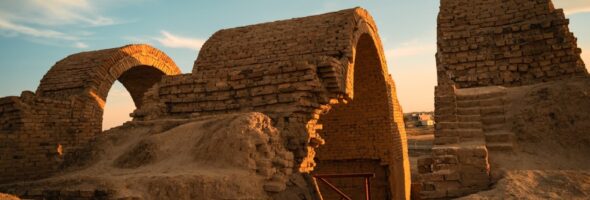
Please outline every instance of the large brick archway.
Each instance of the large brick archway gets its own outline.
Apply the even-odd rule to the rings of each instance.
[[[410,180],[409,176],[406,137],[401,118],[401,109],[398,103],[393,82],[387,71],[379,40],[370,29],[366,29],[367,33],[363,33],[356,40],[353,63],[348,68],[349,72],[347,78],[350,83],[347,94],[354,94],[353,98],[332,106],[324,115],[320,116],[318,123],[322,125],[322,130],[318,132],[326,143],[318,148],[315,159],[317,164],[314,174],[375,173],[376,177],[372,179],[372,198],[379,199],[403,199],[408,192]],[[361,178],[343,178],[331,180],[333,184],[340,188],[354,199],[364,199],[364,185]],[[340,197],[327,187],[320,187],[323,196],[327,199],[337,199]]]

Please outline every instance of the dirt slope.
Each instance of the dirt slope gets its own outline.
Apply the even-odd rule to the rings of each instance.
[[[113,199],[125,197],[143,199],[270,199],[269,192],[284,189],[291,171],[293,155],[283,148],[277,130],[272,126],[269,118],[259,112],[205,117],[188,122],[164,120],[144,123],[131,123],[105,132],[85,155],[81,155],[70,167],[66,172],[45,180],[3,187],[30,189],[28,190],[90,190],[99,189],[112,192],[108,198]]]

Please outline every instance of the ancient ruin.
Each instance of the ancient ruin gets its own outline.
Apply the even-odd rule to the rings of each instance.
[[[376,172],[370,193],[376,198],[409,199],[409,167],[402,113],[396,94],[394,82],[388,72],[376,26],[371,17],[365,10],[357,8],[326,14],[217,31],[204,45],[195,63],[192,73],[181,74],[175,65],[166,55],[146,45],[130,45],[119,48],[74,54],[56,63],[44,77],[36,93],[25,92],[19,97],[2,97],[2,145],[1,182],[6,183],[23,179],[32,180],[52,175],[69,163],[79,159],[83,147],[100,135],[102,111],[109,89],[115,80],[120,80],[132,95],[137,109],[133,114],[135,122],[169,119],[186,119],[233,113],[261,112],[268,116],[279,132],[282,143],[289,151],[283,163],[270,162],[267,170],[263,165],[254,167],[255,171],[269,177],[264,189],[272,195],[279,195],[287,187],[302,187],[287,183],[292,176],[306,176],[308,190],[315,188],[308,173],[335,173]],[[354,180],[344,179],[337,184],[347,185],[344,190],[355,190]],[[277,171],[273,165],[290,166]],[[17,193],[33,196],[26,190]]]
[[[564,180],[559,183],[582,182],[590,177],[590,135],[584,130],[590,130],[590,79],[562,10],[554,8],[550,0],[475,1],[471,0],[442,0],[438,20],[437,85],[435,91],[435,136],[430,155],[417,161],[418,174],[413,174],[411,181],[405,126],[393,79],[388,72],[377,27],[366,10],[358,8],[312,16],[219,30],[208,39],[199,52],[191,73],[182,73],[173,61],[161,51],[147,45],[135,45],[73,54],[57,62],[43,78],[36,92],[24,91],[21,95],[0,98],[0,192],[36,199],[340,199],[340,195],[316,178],[320,175],[359,175],[330,180],[352,199],[365,199],[365,186],[369,188],[372,199],[442,199],[458,197],[516,198],[522,195],[508,191],[517,179],[532,177]],[[132,121],[106,131],[101,130],[103,109],[114,81],[120,81],[130,93],[136,106]],[[583,184],[570,184],[574,193],[555,192],[548,196],[532,196],[539,198],[576,198],[590,195]],[[362,181],[369,177],[370,185]]]
[[[494,153],[513,152],[517,142],[513,122],[517,120],[515,114],[526,106],[516,103],[525,99],[510,97],[530,88],[518,87],[553,81],[567,80],[588,77],[588,73],[580,56],[581,50],[577,46],[575,38],[568,28],[568,21],[561,9],[555,9],[550,0],[524,1],[494,1],[442,0],[438,20],[438,51],[436,56],[438,81],[435,92],[435,107],[436,127],[432,157],[419,160],[417,166],[422,174],[421,194],[422,198],[445,198],[462,196],[489,188],[494,179],[490,170],[497,166],[489,165]],[[539,135],[550,135],[556,133],[539,131]],[[567,101],[562,102],[554,101],[555,104],[573,104]],[[558,114],[568,115],[557,111]]]

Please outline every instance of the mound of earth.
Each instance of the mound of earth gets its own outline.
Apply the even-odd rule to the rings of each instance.
[[[288,185],[305,185],[305,180],[300,176],[292,176],[293,154],[285,149],[276,128],[273,127],[269,118],[261,113],[247,113],[210,116],[187,120],[160,120],[144,122],[130,122],[120,127],[105,131],[86,152],[74,158],[65,160],[74,160],[64,172],[44,180],[0,186],[4,191],[16,188],[15,194],[24,194],[34,197],[38,195],[48,196],[47,191],[56,191],[63,197],[67,193],[76,193],[76,195],[100,196],[109,199],[268,199],[286,189]],[[83,194],[88,191],[95,194]]]
[[[463,199],[588,199],[590,196],[590,170],[508,170],[504,176],[495,186],[492,190],[485,191],[462,198]]]
[[[492,178],[496,182],[490,190],[464,197],[465,199],[590,199],[590,78],[577,78],[569,80],[545,83],[522,87],[508,88],[508,100],[511,104],[507,111],[507,119],[512,121],[511,128],[516,137],[516,148],[514,152],[504,153],[490,152],[489,160],[491,167]]]

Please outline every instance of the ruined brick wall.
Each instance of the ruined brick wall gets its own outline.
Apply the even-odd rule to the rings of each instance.
[[[441,0],[440,10],[438,18],[438,38],[437,69],[439,76],[449,76],[458,88],[464,88],[495,85],[510,86],[525,85],[574,76],[584,76],[588,73],[580,56],[581,51],[577,46],[576,38],[568,29],[569,20],[564,17],[563,10],[554,8],[550,0],[514,0],[508,1],[498,0],[484,1],[462,0]]]
[[[19,97],[6,97],[0,115],[4,119],[9,118],[11,122],[2,121],[4,126],[0,135],[0,152],[2,152],[0,162],[0,182],[5,182],[18,179],[33,179],[42,177],[56,170],[61,159],[63,158],[58,149],[58,145],[70,146],[78,141],[83,135],[78,135],[73,132],[75,124],[72,119],[72,102],[35,97],[32,92],[25,92]]]
[[[565,18],[562,10],[554,8],[550,0],[473,1],[463,0],[442,0],[438,20],[438,45],[437,62],[438,84],[435,89],[435,119],[436,123],[434,144],[431,157],[418,160],[418,169],[422,180],[420,196],[424,198],[453,198],[488,189],[491,183],[489,156],[499,152],[511,152],[514,147],[513,135],[505,126],[509,122],[505,115],[508,104],[505,100],[506,88],[564,79],[576,76],[589,76],[580,57],[581,50],[576,46],[576,39],[567,27],[569,21]]]
[[[116,79],[122,82],[134,98],[135,104],[139,107],[145,91],[167,74],[171,75],[180,73],[178,69],[171,59],[158,50],[146,45],[130,45],[124,47],[74,54],[56,63],[42,79],[36,93],[25,91],[18,97],[6,97],[1,100],[0,121],[2,128],[0,134],[0,150],[3,154],[0,160],[0,183],[17,180],[36,179],[47,176],[59,169],[64,160],[75,154],[89,142],[97,134],[102,133],[102,122],[103,108],[110,88]]]

